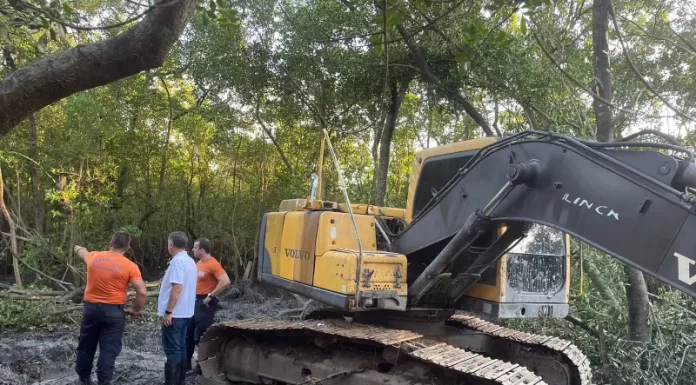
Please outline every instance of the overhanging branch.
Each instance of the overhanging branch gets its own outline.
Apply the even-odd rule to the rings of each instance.
[[[113,38],[88,45],[82,45],[56,53],[12,73],[0,82],[0,134],[7,134],[18,124],[32,113],[37,111],[48,105],[78,92],[108,84],[149,69],[153,69],[161,66],[186,25],[194,8],[195,0],[182,0],[165,7],[157,7],[147,14],[139,23]],[[159,0],[156,4],[166,4],[166,0]]]

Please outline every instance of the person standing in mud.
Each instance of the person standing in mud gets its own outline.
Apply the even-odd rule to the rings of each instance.
[[[188,243],[188,237],[182,232],[172,232],[168,238],[168,252],[172,257],[160,287],[158,302],[158,314],[161,318],[162,347],[166,355],[165,372],[165,385],[183,384],[185,376],[185,362],[187,353],[186,344],[186,335],[189,320],[194,314],[197,273],[196,264],[186,251],[186,247]]]
[[[83,299],[84,303],[75,368],[81,384],[92,384],[91,374],[96,350],[99,346],[99,356],[97,364],[97,376],[99,384],[109,384],[113,378],[116,359],[122,348],[122,339],[125,328],[125,314],[137,315],[145,304],[147,292],[138,266],[124,255],[130,248],[130,234],[123,232],[116,232],[112,237],[108,251],[96,251],[90,252],[82,246],[75,246],[74,253],[87,264],[87,282]],[[135,289],[136,297],[132,307],[124,308],[127,300],[127,291],[129,283]]]
[[[230,284],[230,279],[223,267],[211,254],[212,250],[212,245],[209,239],[203,238],[199,238],[194,242],[193,249],[193,256],[198,260],[196,264],[198,273],[196,292],[196,297],[194,315],[189,322],[187,334],[187,350],[186,371],[190,371],[192,357],[196,346],[198,346],[201,337],[209,327],[213,324],[215,313],[218,307],[218,296],[225,291]],[[200,372],[197,366],[193,372]]]

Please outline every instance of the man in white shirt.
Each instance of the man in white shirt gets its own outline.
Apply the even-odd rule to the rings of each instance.
[[[188,254],[186,250],[188,239],[184,232],[174,232],[169,235],[168,242],[168,252],[172,257],[167,270],[162,280],[158,300],[158,315],[161,319],[162,346],[167,358],[165,365],[165,385],[177,385],[184,384],[185,372],[183,368],[187,355],[186,342],[187,327],[189,320],[194,314],[197,277],[197,268],[195,262]]]

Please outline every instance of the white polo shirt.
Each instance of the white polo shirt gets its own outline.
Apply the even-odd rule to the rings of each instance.
[[[186,251],[182,251],[173,257],[163,278],[160,288],[158,300],[158,316],[163,316],[168,305],[172,288],[172,283],[182,284],[182,291],[178,301],[172,313],[172,318],[191,318],[194,314],[195,301],[197,278],[197,269],[196,264]]]

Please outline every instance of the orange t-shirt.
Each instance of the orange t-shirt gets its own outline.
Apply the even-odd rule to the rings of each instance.
[[[127,290],[129,282],[133,280],[142,279],[138,266],[121,254],[116,253],[109,251],[97,251],[88,253],[85,257],[85,261],[87,265],[87,283],[84,296],[84,301],[95,303],[124,305],[127,300]]]
[[[226,273],[222,266],[215,258],[211,257],[206,262],[198,261],[197,264],[198,276],[196,292],[197,295],[206,295],[214,291],[222,275]]]

